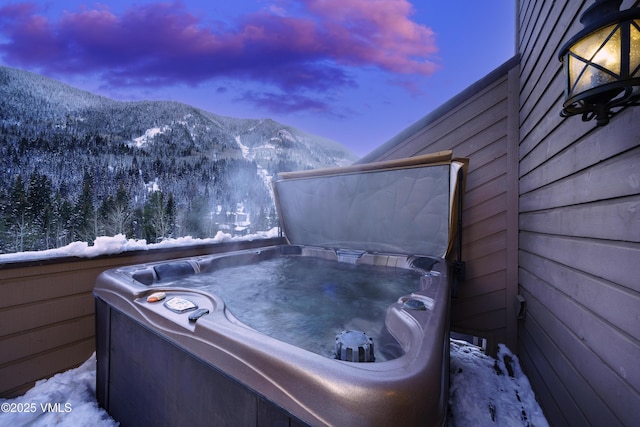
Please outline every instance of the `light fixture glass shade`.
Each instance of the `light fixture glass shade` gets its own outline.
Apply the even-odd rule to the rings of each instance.
[[[561,116],[566,117],[581,113],[585,121],[597,118],[598,124],[603,126],[621,108],[628,105],[637,105],[640,101],[640,7],[616,12],[614,6],[619,5],[622,1],[597,0],[593,6],[587,10],[581,19],[585,25],[585,29],[578,33],[561,48],[559,56],[564,65],[566,78],[565,89],[565,99]]]
[[[633,25],[630,26],[630,53],[629,57],[630,61],[630,68],[633,72],[632,76],[636,77],[640,77],[640,19],[638,19],[633,21]]]
[[[620,76],[621,61],[620,56],[620,31],[617,25],[613,25],[588,35],[569,48],[568,61],[569,83],[573,86],[569,87],[569,98],[587,90],[596,88],[608,83],[615,82]]]

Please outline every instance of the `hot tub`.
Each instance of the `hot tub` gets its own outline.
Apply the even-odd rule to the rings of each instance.
[[[450,255],[455,251],[457,215],[465,165],[446,152],[406,160],[283,175],[275,183],[278,211],[289,244],[126,267],[103,272],[98,279],[94,291],[96,305],[97,401],[122,425],[443,425],[446,419],[448,380],[449,299],[451,291]],[[256,284],[233,278],[245,272]]]

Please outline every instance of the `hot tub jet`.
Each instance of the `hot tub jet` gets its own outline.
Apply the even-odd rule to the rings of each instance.
[[[334,353],[334,357],[339,360],[354,362],[374,362],[375,360],[373,339],[369,337],[363,332],[351,330],[340,332],[336,337]]]

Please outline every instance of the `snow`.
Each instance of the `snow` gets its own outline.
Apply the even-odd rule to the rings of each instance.
[[[110,255],[123,252],[197,245],[227,242],[248,241],[278,237],[280,230],[276,227],[270,230],[242,236],[234,236],[220,231],[212,238],[194,238],[190,236],[166,239],[158,243],[147,243],[145,239],[128,239],[122,233],[115,236],[102,236],[95,239],[92,246],[85,242],[74,242],[60,248],[38,251],[30,251],[4,254],[0,254],[0,264],[74,256],[90,258],[102,255]]]
[[[518,358],[504,345],[500,343],[497,358],[490,357],[482,352],[480,348],[459,340],[450,339],[450,381],[449,400],[450,410],[449,427],[482,426],[519,426],[540,427],[549,425],[541,409],[536,400],[528,379],[521,369]]]
[[[109,415],[106,411],[98,406],[95,396],[96,380],[96,363],[95,354],[79,367],[56,375],[48,379],[38,381],[35,386],[22,396],[11,400],[0,399],[0,426],[66,426],[70,427],[85,426],[107,427],[119,425]]]
[[[480,348],[463,341],[451,339],[450,344],[450,366],[449,427],[516,426],[543,427],[548,425],[531,389],[528,379],[521,370],[518,359],[506,346],[500,345],[497,359],[485,355]],[[108,427],[119,425],[97,403],[95,396],[96,361],[94,354],[80,367],[56,375],[46,380],[41,380],[23,396],[13,399],[0,399],[0,425],[22,426],[90,426]]]
[[[241,136],[237,135],[236,137],[235,135],[235,140],[238,145],[241,149],[241,150],[243,157],[243,158],[248,159],[249,157],[249,147],[245,145],[241,142]]]
[[[167,126],[163,126],[162,128],[154,127],[156,128],[147,129],[143,135],[137,138],[133,138],[133,142],[134,142],[137,148],[140,148],[150,141],[159,134],[165,133],[171,129]]]
[[[155,192],[160,191],[160,188],[158,184],[158,178],[156,177],[153,182],[145,183],[145,187],[148,193],[152,193]]]
[[[267,143],[256,147],[256,150],[261,150],[259,149],[268,150],[274,150],[277,148],[276,146],[272,144]]]

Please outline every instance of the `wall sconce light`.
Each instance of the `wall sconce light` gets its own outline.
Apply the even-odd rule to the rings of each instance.
[[[560,116],[567,117],[582,113],[582,120],[586,122],[596,117],[597,125],[602,126],[608,124],[610,118],[624,107],[630,105],[640,105],[640,7],[619,11],[622,0],[597,0],[581,15],[580,22],[584,25],[584,29],[571,38],[560,50],[559,59],[563,64],[566,79],[565,100]]]

